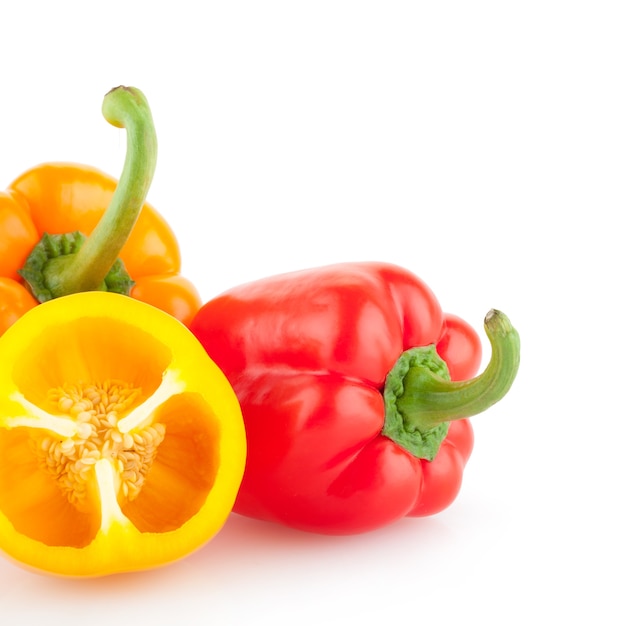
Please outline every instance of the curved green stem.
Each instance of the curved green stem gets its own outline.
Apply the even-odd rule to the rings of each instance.
[[[449,422],[481,413],[504,397],[510,388],[517,374],[520,358],[520,338],[507,317],[500,311],[492,310],[486,315],[484,327],[492,348],[490,361],[484,371],[475,378],[465,381],[451,381],[444,362],[437,354],[434,346],[409,350],[403,354],[387,377],[384,394],[386,415],[383,433],[419,457],[432,460],[447,432]]]
[[[122,173],[110,203],[101,219],[89,237],[71,254],[50,259],[43,271],[45,286],[49,294],[47,299],[78,292],[105,289],[105,279],[115,264],[119,265],[118,257],[138,217],[147,195],[156,168],[157,144],[156,135],[149,106],[143,93],[136,88],[121,86],[113,89],[105,95],[102,107],[103,116],[110,124],[127,130],[127,151]],[[133,284],[129,279],[126,284]]]

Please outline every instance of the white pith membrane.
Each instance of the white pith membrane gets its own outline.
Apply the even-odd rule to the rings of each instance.
[[[100,528],[106,530],[114,521],[129,522],[120,507],[120,502],[131,501],[138,496],[167,431],[164,424],[152,421],[154,411],[172,397],[182,392],[186,385],[171,371],[166,371],[159,388],[141,403],[141,390],[122,381],[108,380],[101,383],[87,383],[67,384],[62,387],[50,389],[48,393],[49,405],[48,410],[30,403],[20,392],[14,392],[10,398],[24,408],[24,414],[6,418],[5,423],[9,428],[28,427],[30,434],[30,445],[40,468],[51,476],[69,502],[79,511],[88,511],[93,505],[94,488],[100,504]]]

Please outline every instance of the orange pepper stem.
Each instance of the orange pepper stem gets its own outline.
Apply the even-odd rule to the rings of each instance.
[[[432,461],[448,431],[449,422],[479,414],[503,398],[510,388],[518,372],[520,357],[520,340],[517,332],[503,313],[492,309],[486,316],[484,326],[491,345],[491,358],[485,370],[477,377],[464,381],[451,381],[446,364],[438,355],[434,345],[411,349],[402,354],[387,377],[384,390],[385,410],[385,424],[382,432],[417,457]]]
[[[73,293],[102,290],[128,294],[133,283],[118,257],[134,226],[146,198],[156,168],[157,140],[151,113],[147,100],[141,91],[135,88],[121,86],[113,89],[105,95],[102,107],[103,116],[112,125],[127,130],[127,151],[122,173],[110,203],[101,219],[88,238],[76,233],[61,235],[45,235],[20,274],[28,281],[34,294],[41,302]]]

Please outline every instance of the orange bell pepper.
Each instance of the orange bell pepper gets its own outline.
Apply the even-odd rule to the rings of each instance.
[[[80,291],[105,290],[126,294],[160,308],[187,324],[202,304],[195,286],[180,274],[181,264],[180,249],[171,228],[152,206],[145,202],[156,164],[157,143],[149,107],[144,95],[135,88],[118,87],[106,94],[103,104],[103,115],[112,125],[128,130],[127,155],[120,181],[90,166],[61,163],[48,163],[32,168],[17,178],[0,197],[0,336],[18,318],[39,302]]]

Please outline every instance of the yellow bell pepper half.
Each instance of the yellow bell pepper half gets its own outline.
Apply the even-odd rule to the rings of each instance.
[[[0,338],[0,549],[17,563],[36,570],[66,576],[95,576],[151,568],[175,561],[203,545],[220,530],[232,508],[243,474],[246,450],[245,432],[238,401],[225,377],[186,327],[169,315],[140,301],[112,293],[88,292],[55,299],[30,310]]]

